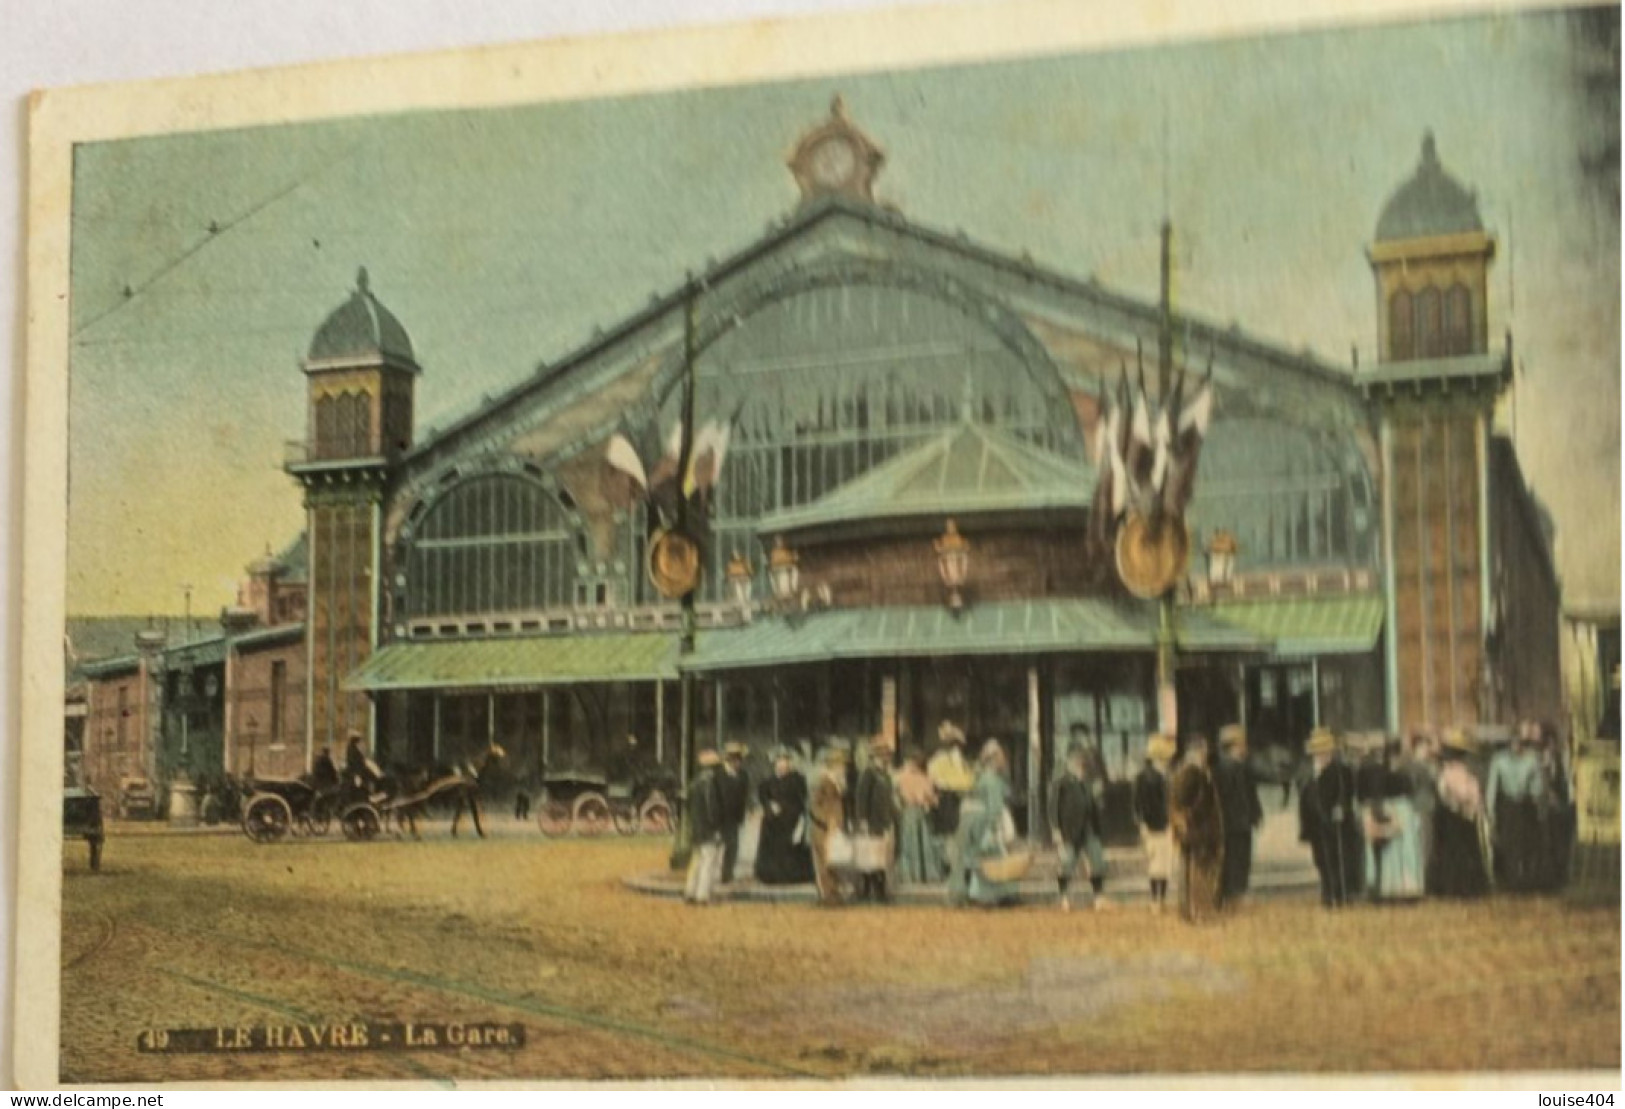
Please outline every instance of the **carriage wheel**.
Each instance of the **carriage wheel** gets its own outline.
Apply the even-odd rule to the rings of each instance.
[[[613,824],[616,831],[623,836],[630,836],[636,834],[639,829],[637,808],[629,798],[619,803],[611,802],[610,807]]]
[[[601,794],[590,792],[578,797],[573,808],[572,817],[574,827],[582,836],[599,836],[609,831],[613,824],[612,812],[607,801]]]
[[[318,797],[314,799],[304,818],[305,829],[308,834],[324,837],[330,831],[333,817],[333,803],[325,798]]]
[[[368,803],[360,803],[346,810],[339,821],[346,839],[353,841],[368,841],[377,837],[380,832],[382,824],[379,812]]]
[[[673,815],[669,804],[663,796],[657,793],[646,800],[639,814],[639,824],[641,832],[652,835],[668,835],[674,827]]]
[[[273,794],[262,794],[250,800],[245,810],[243,821],[244,832],[256,843],[269,843],[278,841],[286,837],[291,829],[293,821],[291,809],[284,799]]]
[[[562,802],[553,800],[546,800],[541,805],[538,812],[538,822],[541,832],[550,837],[561,837],[570,833],[572,820],[570,808]]]

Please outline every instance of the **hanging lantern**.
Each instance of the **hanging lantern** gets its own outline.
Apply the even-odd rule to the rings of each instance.
[[[787,605],[797,597],[800,578],[798,564],[799,556],[786,545],[782,536],[777,536],[769,557],[769,573],[774,599],[782,605]]]
[[[754,572],[751,564],[739,551],[734,551],[727,565],[725,575],[735,603],[746,612],[750,610],[754,580]]]
[[[1239,545],[1233,533],[1220,528],[1211,535],[1207,551],[1209,584],[1214,587],[1228,587],[1233,579],[1236,556],[1239,552]]]
[[[939,574],[949,593],[949,607],[957,612],[963,607],[963,588],[968,578],[971,544],[958,530],[956,521],[951,518],[946,521],[945,532],[933,544],[937,554]]]

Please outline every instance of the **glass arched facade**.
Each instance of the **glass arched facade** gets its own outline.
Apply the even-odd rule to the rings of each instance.
[[[1190,527],[1199,548],[1215,528],[1233,532],[1240,546],[1239,563],[1249,569],[1283,568],[1289,566],[1374,566],[1380,534],[1379,511],[1371,474],[1351,435],[1345,432],[1315,432],[1269,419],[1224,417],[1215,419],[1202,451],[1194,501],[1190,510]]]
[[[526,476],[504,474],[477,476],[458,482],[430,504],[405,537],[406,608],[409,616],[503,613],[566,606],[575,602],[575,585],[584,540],[573,516],[547,488]]]
[[[813,502],[856,477],[968,418],[993,426],[1041,448],[1078,459],[1082,453],[1076,419],[1052,367],[1021,357],[990,324],[961,305],[923,290],[886,285],[851,283],[805,290],[767,304],[709,346],[696,364],[696,424],[733,417],[727,460],[716,489],[705,596],[718,597],[730,551],[757,552],[754,522],[765,514]],[[660,411],[661,428],[674,427],[679,413],[678,390],[672,389]]]

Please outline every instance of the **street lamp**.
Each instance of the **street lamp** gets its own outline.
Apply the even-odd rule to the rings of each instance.
[[[799,556],[785,544],[784,538],[781,534],[776,539],[769,555],[769,575],[774,598],[780,606],[787,609],[797,597],[800,575],[798,564]]]
[[[970,560],[971,543],[958,531],[955,519],[948,518],[943,535],[933,542],[937,554],[939,574],[948,591],[948,606],[956,614],[964,608],[963,588],[967,582]]]
[[[1224,529],[1218,529],[1211,536],[1207,550],[1209,586],[1216,588],[1227,588],[1232,584],[1236,556],[1239,552],[1239,545],[1233,533]]]
[[[734,600],[741,610],[746,620],[750,618],[754,576],[754,569],[749,561],[737,549],[732,555],[727,565],[725,575]]]

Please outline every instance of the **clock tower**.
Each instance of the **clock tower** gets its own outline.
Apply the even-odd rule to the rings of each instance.
[[[807,204],[826,196],[841,196],[867,203],[874,203],[872,185],[885,159],[884,152],[849,119],[842,96],[837,95],[833,99],[829,118],[802,137],[787,162],[801,192],[802,203]]]

